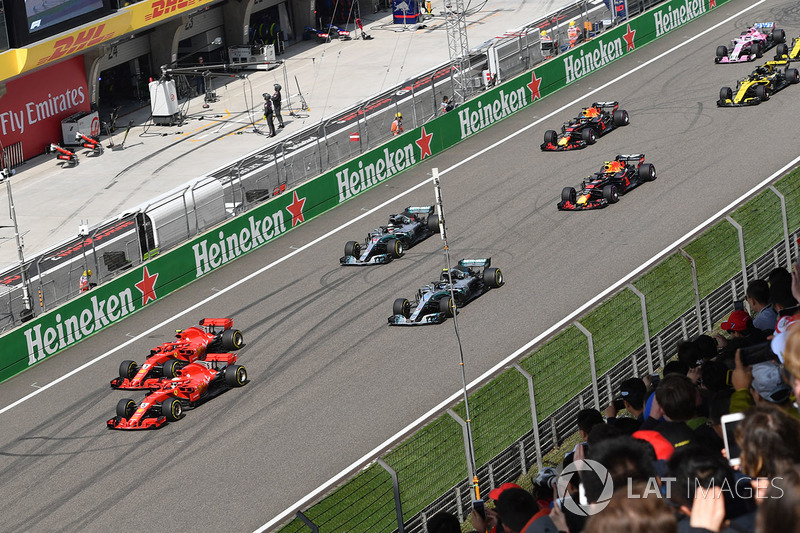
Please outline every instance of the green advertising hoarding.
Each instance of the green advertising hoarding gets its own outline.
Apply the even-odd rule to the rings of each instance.
[[[577,47],[467,102],[453,110],[372,150],[233,219],[173,250],[10,332],[2,337],[3,351],[0,355],[0,382],[143,308],[150,302],[161,298],[242,255],[260,247],[309,219],[315,217],[521,110],[548,95],[622,57],[668,32],[689,22],[729,0],[672,0]]]

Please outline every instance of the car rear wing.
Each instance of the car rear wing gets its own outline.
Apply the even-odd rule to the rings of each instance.
[[[755,22],[752,27],[758,29],[773,29],[775,26],[775,22]]]
[[[430,214],[434,212],[434,206],[408,206],[405,211],[410,214],[426,214],[424,213]]]
[[[644,154],[621,154],[616,156],[616,160],[621,161],[628,163],[632,162],[636,162],[640,163],[644,162],[645,156]]]
[[[204,318],[200,320],[199,325],[203,327],[212,328],[222,327],[225,330],[230,329],[233,325],[233,319],[229,318]]]
[[[491,263],[491,258],[482,258],[480,259],[463,259],[458,262],[457,267],[479,267],[488,268]]]
[[[619,102],[617,101],[608,101],[606,102],[595,102],[592,106],[603,108],[611,108],[615,111],[619,106]]]

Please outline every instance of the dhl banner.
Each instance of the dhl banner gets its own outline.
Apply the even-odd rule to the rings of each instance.
[[[24,48],[8,50],[0,54],[0,70],[3,81],[20,74],[82,52],[92,47],[169,19],[202,6],[211,4],[218,0],[147,0],[124,8],[112,15]]]

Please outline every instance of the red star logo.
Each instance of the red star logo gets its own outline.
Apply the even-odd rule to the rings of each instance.
[[[716,7],[717,7],[716,2],[716,0],[709,0],[709,8],[712,9]]]
[[[432,154],[430,145],[432,138],[434,134],[432,133],[428,134],[425,129],[425,126],[422,126],[421,137],[417,140],[415,142],[419,147],[421,151],[421,161],[427,156],[431,156]]]
[[[531,92],[531,98],[533,103],[537,98],[541,98],[540,91],[540,84],[542,79],[536,77],[535,71],[532,71],[532,81],[526,85]]]
[[[143,278],[141,282],[135,284],[135,286],[142,294],[142,306],[146,305],[151,300],[156,301],[157,297],[154,287],[159,274],[155,272],[151,277],[146,265],[143,269]]]
[[[294,227],[298,224],[304,222],[303,208],[306,201],[306,197],[301,198],[303,199],[298,198],[297,192],[293,190],[293,202],[288,206],[286,208],[292,216],[292,227]]]
[[[623,39],[627,42],[627,50],[625,51],[629,51],[635,48],[634,38],[636,31],[631,29],[629,23],[627,26],[627,33],[623,35]]]

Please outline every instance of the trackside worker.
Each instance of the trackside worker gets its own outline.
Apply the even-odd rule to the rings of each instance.
[[[80,292],[87,292],[90,288],[90,283],[89,279],[92,275],[92,270],[85,270],[82,274],[79,279],[79,288]]]
[[[393,136],[399,135],[403,132],[402,119],[402,113],[396,113],[395,118],[391,125],[391,132]]]
[[[264,117],[269,128],[270,132],[269,137],[275,137],[276,134],[274,122],[274,113],[272,101],[271,96],[267,93],[263,93],[264,103]]]
[[[284,123],[281,114],[281,105],[282,101],[281,90],[282,89],[281,85],[276,83],[274,86],[275,91],[272,96],[272,101],[273,105],[274,113],[279,123],[279,128],[284,128]]]
[[[575,46],[579,37],[579,31],[574,20],[569,22],[568,35],[570,49]]]

